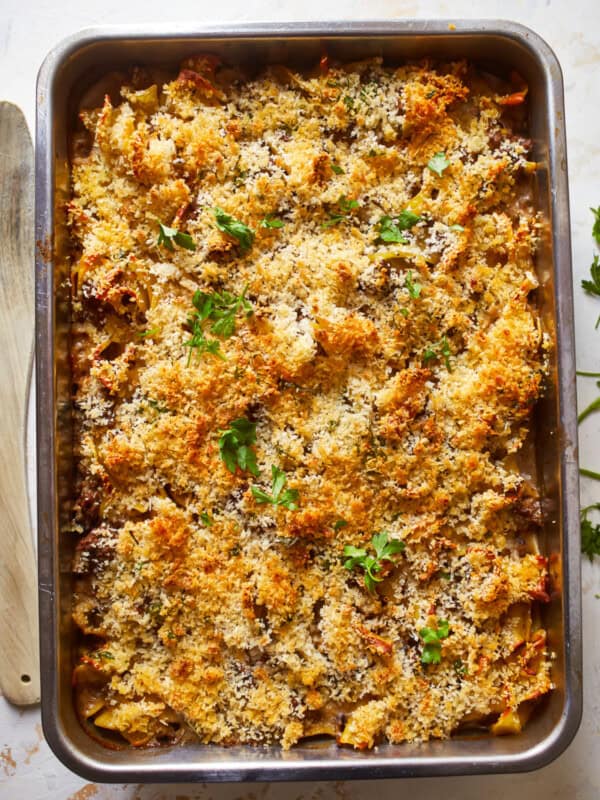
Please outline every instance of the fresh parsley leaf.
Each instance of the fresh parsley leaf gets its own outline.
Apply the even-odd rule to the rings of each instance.
[[[270,495],[255,485],[251,486],[251,491],[257,503],[262,504],[270,503],[275,506],[283,506],[293,511],[298,508],[297,502],[299,493],[296,489],[284,489],[287,479],[285,472],[273,465],[271,469],[272,475],[272,486]]]
[[[422,287],[419,283],[413,282],[412,275],[412,270],[408,270],[405,280],[405,287],[407,288],[409,295],[412,299],[417,299],[420,295]]]
[[[278,229],[284,227],[284,221],[278,218],[271,214],[269,214],[260,221],[260,227],[264,228],[273,229]]]
[[[339,519],[334,523],[333,528],[336,531],[348,526],[349,523],[345,520],[343,519]]]
[[[403,236],[402,232],[408,230],[421,220],[421,217],[408,209],[404,209],[400,214],[395,217],[386,215],[381,218],[379,222],[379,237],[383,242],[407,244],[408,240]]]
[[[397,223],[401,230],[407,230],[409,229],[419,222],[422,218],[408,209],[403,209],[405,210],[401,211],[397,218]]]
[[[356,547],[352,545],[345,545],[343,552],[344,562],[343,567],[351,571],[358,567],[363,570],[365,587],[371,592],[375,592],[376,584],[381,582],[383,578],[379,576],[384,561],[394,562],[393,556],[404,551],[406,545],[401,540],[388,538],[388,534],[384,531],[376,534],[372,537],[371,544],[375,552],[375,556],[368,553],[366,549]]]
[[[429,627],[424,627],[419,631],[419,635],[423,641],[424,645],[421,655],[421,662],[424,664],[439,664],[441,661],[441,641],[449,636],[449,622],[445,619],[438,619],[435,628]]]
[[[234,218],[219,207],[214,207],[214,211],[217,227],[224,232],[236,239],[240,247],[240,252],[243,254],[249,251],[252,246],[255,236],[254,231],[240,221]]]
[[[328,220],[321,224],[321,228],[328,228],[337,224],[346,219],[348,214],[350,211],[359,207],[358,201],[354,200],[349,200],[345,195],[341,195],[338,201],[338,205],[340,209],[340,213],[330,213]]]
[[[440,177],[441,177],[444,171],[450,164],[443,151],[438,151],[429,161],[427,166],[431,171],[435,173]]]
[[[345,172],[342,167],[335,163],[334,162],[331,166],[332,170],[334,173],[339,175],[341,174],[345,174]]]
[[[213,523],[213,521],[209,514],[206,512],[201,512],[199,516],[203,524],[207,527],[211,527]]]
[[[235,331],[235,323],[236,315],[241,308],[245,312],[245,317],[250,317],[253,312],[252,305],[245,297],[247,289],[247,284],[238,297],[226,291],[216,292],[209,294],[197,290],[193,297],[193,304],[196,309],[196,318],[202,323],[207,320],[211,320],[213,324],[210,328],[210,332],[228,339]]]
[[[195,251],[196,246],[191,236],[174,228],[166,226],[159,222],[159,234],[157,242],[158,246],[163,245],[170,251],[174,251],[174,244],[191,251]]]
[[[231,422],[229,429],[220,431],[219,446],[220,456],[226,467],[231,473],[235,473],[238,466],[243,471],[247,471],[255,476],[259,475],[255,452],[250,448],[256,441],[256,425],[243,416]]]
[[[409,242],[402,234],[402,232],[397,222],[393,218],[388,215],[384,215],[379,221],[379,237],[383,242],[405,244]]]
[[[600,205],[597,209],[590,208],[595,217],[592,232],[592,234],[597,244],[600,246]]]
[[[452,373],[452,367],[450,357],[452,354],[447,337],[444,335],[438,343],[429,346],[424,352],[422,357],[424,362],[426,363],[430,360],[442,358],[448,371]]]
[[[227,359],[220,350],[220,341],[217,339],[206,339],[200,321],[195,317],[188,317],[188,325],[190,326],[192,335],[190,339],[184,343],[184,347],[190,347],[187,362],[188,367],[191,362],[192,353],[195,352],[197,357],[204,353],[209,353],[223,360]]]
[[[582,280],[581,284],[586,293],[593,295],[600,296],[600,259],[598,255],[595,255],[592,263],[590,269],[591,280]]]
[[[348,95],[344,96],[343,101],[347,109],[349,110],[353,109],[354,105],[354,100],[351,96]]]

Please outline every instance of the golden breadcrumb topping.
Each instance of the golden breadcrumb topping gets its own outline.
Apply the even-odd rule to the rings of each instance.
[[[529,194],[529,143],[524,137],[525,88],[517,77],[503,82],[463,62],[385,67],[379,59],[338,66],[324,58],[315,73],[300,74],[278,65],[252,77],[207,56],[187,60],[174,80],[136,71],[96,109],[81,113],[87,134],[78,133],[72,165],[72,353],[78,473],[73,529],[76,534],[74,620],[83,633],[75,677],[78,710],[93,728],[138,745],[168,741],[192,730],[202,742],[292,745],[305,737],[327,735],[355,748],[448,736],[472,724],[500,733],[519,732],[536,698],[550,690],[549,659],[536,605],[547,600],[547,567],[534,542],[542,518],[534,475],[524,472],[531,410],[543,387],[547,341],[532,299],[537,220]]]

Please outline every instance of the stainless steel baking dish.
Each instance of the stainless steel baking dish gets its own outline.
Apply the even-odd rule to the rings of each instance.
[[[38,86],[36,189],[38,513],[43,728],[52,749],[67,766],[91,780],[128,782],[338,779],[524,771],[540,767],[562,753],[576,732],[581,714],[581,625],[576,406],[571,261],[562,73],[551,48],[532,31],[507,21],[422,21],[220,25],[166,30],[162,27],[94,29],[69,37],[50,52],[39,73]],[[74,713],[71,688],[73,634],[70,618],[70,538],[59,534],[68,515],[72,475],[68,338],[68,292],[61,255],[66,241],[63,206],[68,194],[68,136],[81,95],[99,77],[117,68],[137,64],[174,64],[192,53],[215,52],[230,62],[308,64],[317,61],[324,50],[345,61],[378,54],[392,62],[414,57],[464,57],[502,70],[517,69],[530,86],[530,133],[534,142],[534,156],[539,163],[536,197],[541,213],[548,223],[538,257],[540,309],[548,330],[556,332],[548,391],[535,412],[535,451],[546,520],[540,547],[550,557],[553,579],[552,601],[544,612],[551,648],[556,656],[553,669],[554,691],[519,737],[463,737],[417,745],[383,745],[370,752],[352,752],[327,741],[305,744],[286,752],[272,748],[189,745],[160,750],[108,750],[85,734]]]

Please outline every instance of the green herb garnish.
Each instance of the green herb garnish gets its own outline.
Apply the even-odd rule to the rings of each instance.
[[[217,227],[221,230],[237,240],[240,248],[240,252],[243,254],[249,251],[253,243],[255,236],[254,231],[240,221],[234,218],[219,207],[214,207],[214,211]]]
[[[279,229],[284,227],[284,221],[278,218],[271,214],[269,214],[260,221],[260,227],[270,229]]]
[[[343,101],[347,109],[350,110],[354,107],[354,100],[351,96],[347,95],[343,97]]]
[[[247,284],[239,296],[226,291],[209,293],[205,293],[198,290],[194,293],[192,304],[196,307],[195,317],[201,324],[208,320],[213,322],[210,331],[216,335],[228,338],[235,332],[235,318],[239,310],[243,310],[247,318],[251,316],[253,312],[252,305],[245,297],[247,289]]]
[[[347,218],[349,212],[359,207],[358,201],[354,200],[349,200],[345,195],[341,195],[338,201],[338,205],[340,209],[340,213],[330,213],[329,219],[322,223],[321,227],[326,228],[334,226]]]
[[[333,163],[331,166],[332,170],[334,173],[339,175],[341,174],[345,174],[343,168],[338,165],[339,164]]]
[[[423,354],[423,360],[426,364],[430,360],[442,358],[448,371],[452,373],[452,368],[450,360],[450,356],[452,355],[447,337],[443,336],[439,342],[426,348]]]
[[[406,545],[401,540],[388,538],[388,534],[384,531],[376,534],[372,537],[371,544],[375,552],[374,557],[363,548],[358,548],[352,545],[345,545],[343,553],[345,559],[343,567],[351,571],[358,567],[364,571],[364,584],[370,592],[374,592],[377,584],[383,580],[380,574],[384,560],[395,564],[393,556],[404,551]]]
[[[197,357],[204,353],[208,353],[217,357],[224,361],[226,358],[220,350],[220,341],[217,339],[206,339],[202,328],[202,324],[196,316],[192,316],[188,318],[188,325],[190,326],[192,335],[190,339],[184,343],[184,347],[190,347],[187,362],[188,367],[191,362],[192,353],[195,352]]]
[[[440,152],[435,153],[433,157],[428,162],[427,166],[431,171],[435,173],[440,177],[441,177],[444,171],[450,164],[444,152],[440,150]]]
[[[209,514],[206,512],[201,512],[199,516],[203,524],[207,527],[211,527],[213,523],[213,521]]]
[[[424,645],[421,655],[421,663],[426,664],[439,664],[441,661],[441,641],[449,636],[449,624],[447,620],[443,619],[438,619],[435,628],[425,627],[419,631],[419,635],[423,641]]]
[[[458,224],[454,224],[449,226],[449,229],[455,231],[460,232],[464,232],[465,228],[462,225]]]
[[[249,472],[255,476],[260,475],[256,462],[256,453],[250,448],[256,441],[256,425],[243,416],[231,422],[228,430],[220,431],[219,446],[220,457],[229,471],[234,474],[238,465],[241,470]]]
[[[251,491],[257,503],[262,504],[269,503],[276,506],[283,506],[293,511],[298,507],[297,503],[299,492],[294,489],[284,489],[287,479],[285,472],[273,465],[271,469],[272,475],[272,486],[270,495],[255,485],[251,486]]]
[[[420,216],[415,214],[408,209],[404,209],[400,214],[395,217],[387,215],[383,216],[379,221],[379,237],[383,242],[407,244],[408,240],[404,237],[402,232],[408,230],[421,220]]]
[[[343,519],[339,519],[334,523],[333,528],[336,531],[348,526],[349,523],[345,520]]]
[[[405,287],[407,288],[409,295],[412,299],[417,299],[420,295],[422,287],[419,283],[413,282],[412,275],[412,270],[408,270],[405,280]]]
[[[191,236],[174,228],[166,226],[159,222],[159,234],[157,242],[158,245],[164,245],[168,250],[173,251],[175,250],[174,244],[191,251],[195,251],[196,246]]]

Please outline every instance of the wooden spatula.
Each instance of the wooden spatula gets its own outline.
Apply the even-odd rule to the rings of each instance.
[[[0,688],[7,699],[16,704],[27,705],[39,701],[40,691],[37,610],[37,577],[26,485],[25,447],[26,408],[32,361],[34,326],[34,295],[33,291],[34,249],[33,194],[34,187],[33,148],[26,122],[21,111],[10,103],[0,101],[0,439],[2,446],[0,460]]]

